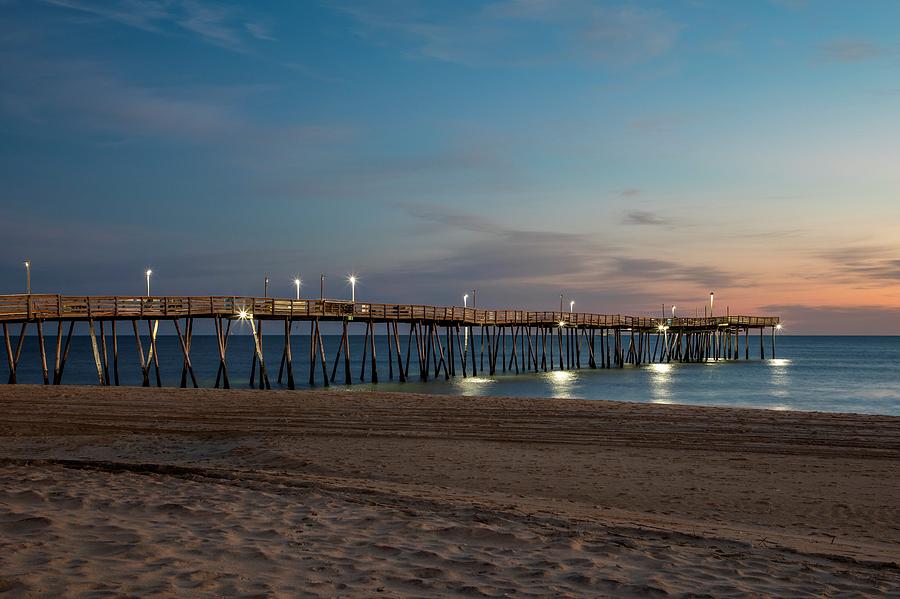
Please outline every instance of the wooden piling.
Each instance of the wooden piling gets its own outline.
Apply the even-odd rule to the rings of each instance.
[[[43,331],[43,322],[39,320],[37,323],[37,329],[42,371],[42,379],[44,385],[49,385],[49,378],[46,352]]]
[[[199,386],[194,372],[192,366],[189,353],[189,345],[182,333],[181,328],[179,324],[178,319],[174,319],[173,321],[183,355],[183,361],[189,375],[194,388],[198,388]],[[186,381],[182,380],[182,388],[186,387]],[[186,330],[190,325],[186,324]]]
[[[374,321],[370,319],[370,326],[371,330],[370,341],[371,365],[371,381],[374,385],[378,383],[378,378],[376,354],[376,330]]]
[[[61,360],[57,355],[57,361],[59,365],[54,376],[54,385],[61,385],[63,374],[67,361],[71,344],[72,337],[75,324],[75,321],[70,321],[62,356]]]
[[[89,330],[89,334],[93,356],[97,372],[99,383],[101,386],[105,384],[101,360],[94,328],[94,320],[88,320]]]

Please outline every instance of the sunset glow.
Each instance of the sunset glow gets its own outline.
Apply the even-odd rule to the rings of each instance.
[[[263,272],[288,278],[298,269],[342,273],[357,267],[365,276],[364,301],[458,305],[462,289],[479,289],[479,307],[554,310],[560,289],[578,300],[579,311],[656,316],[662,304],[678,306],[678,316],[702,316],[715,289],[714,313],[782,315],[787,333],[900,333],[900,154],[895,25],[900,5],[884,0],[860,9],[851,3],[802,1],[621,3],[497,1],[463,5],[422,2],[225,4],[206,11],[203,3],[5,2],[0,33],[3,138],[2,233],[15,252],[0,264],[2,293],[22,292],[22,259],[35,260],[34,293],[119,294],[141,291],[140,268],[149,262],[163,274],[153,280],[155,293],[246,295],[257,292]],[[273,289],[273,294],[300,297],[297,289]]]

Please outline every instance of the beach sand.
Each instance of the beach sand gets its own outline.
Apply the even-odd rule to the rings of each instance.
[[[366,597],[505,596],[900,596],[900,418],[553,399],[473,398],[371,392],[279,392],[72,387],[0,387],[0,590],[11,596],[362,596]]]

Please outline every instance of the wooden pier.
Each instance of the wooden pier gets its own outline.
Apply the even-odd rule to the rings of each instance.
[[[780,318],[764,316],[720,316],[697,318],[664,318],[553,311],[498,310],[401,304],[377,304],[335,300],[244,297],[0,295],[0,319],[11,384],[15,383],[25,338],[31,325],[36,328],[44,384],[61,384],[76,322],[86,322],[99,385],[119,385],[119,325],[133,333],[144,386],[161,385],[157,339],[160,321],[172,321],[178,338],[182,362],[181,387],[199,387],[190,354],[195,320],[212,320],[218,347],[218,368],[215,385],[230,388],[227,348],[234,320],[249,322],[254,342],[250,385],[264,390],[272,387],[262,348],[262,323],[274,321],[281,325],[284,342],[277,381],[295,389],[294,359],[290,343],[296,323],[308,323],[310,340],[308,367],[309,385],[335,383],[340,365],[342,383],[352,384],[349,334],[352,327],[365,327],[359,380],[379,382],[375,339],[380,328],[386,334],[388,377],[405,383],[412,376],[420,380],[512,372],[540,372],[586,368],[614,368],[653,363],[751,359],[751,331],[759,333],[759,359],[766,359],[764,330],[771,329],[771,358],[775,357],[775,336]],[[342,332],[338,347],[326,348],[320,322],[340,322]],[[44,337],[45,324],[57,327],[52,369]],[[145,328],[150,347],[143,348],[141,328]],[[20,327],[15,341],[15,325]],[[333,355],[330,372],[328,358]]]

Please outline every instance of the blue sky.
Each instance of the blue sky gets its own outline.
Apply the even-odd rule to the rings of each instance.
[[[0,290],[20,292],[24,257],[33,260],[35,292],[139,294],[144,268],[153,267],[155,291],[161,294],[256,294],[267,272],[276,293],[290,294],[292,277],[299,272],[316,295],[319,272],[329,273],[329,296],[347,295],[343,276],[353,270],[361,276],[360,297],[371,301],[458,304],[465,290],[477,287],[481,305],[552,308],[562,291],[584,310],[654,314],[663,302],[693,312],[711,288],[736,312],[780,312],[793,332],[900,332],[900,168],[900,43],[897,2],[761,1],[608,2],[533,0],[486,2],[274,2],[3,0],[0,4],[0,235]]]

